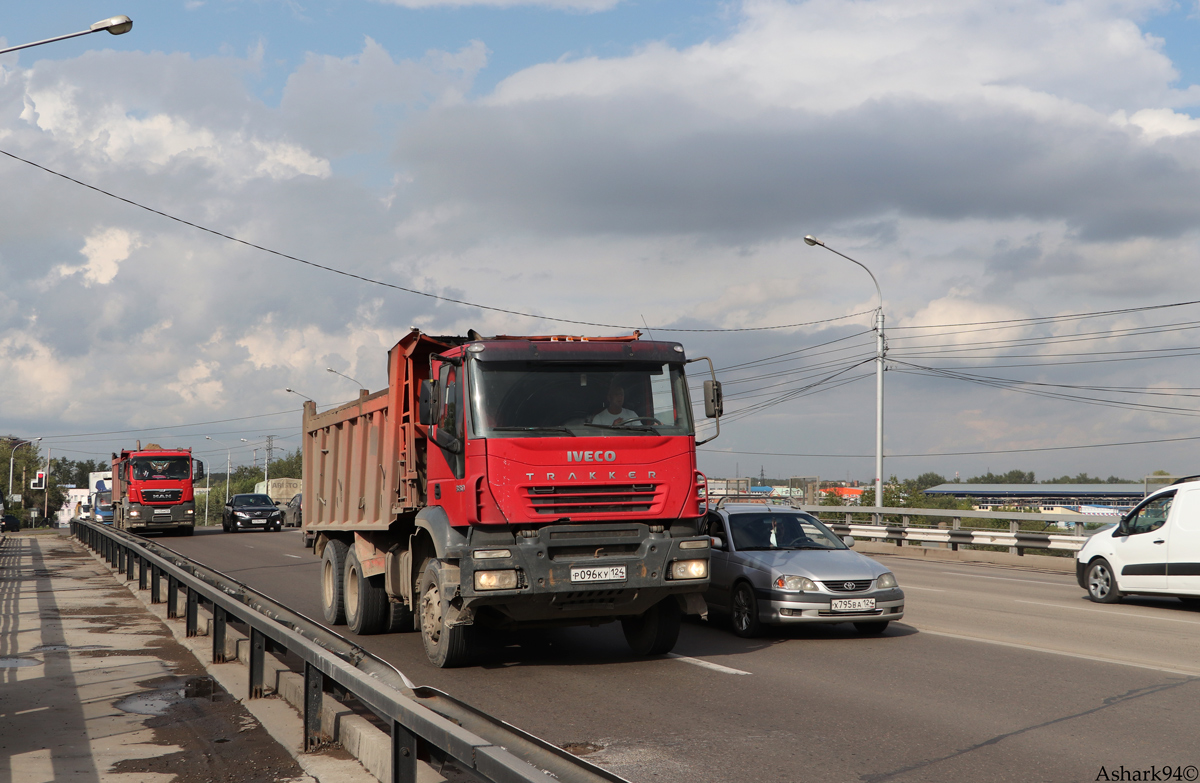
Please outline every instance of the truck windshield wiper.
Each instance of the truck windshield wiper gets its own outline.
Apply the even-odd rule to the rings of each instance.
[[[575,432],[564,426],[538,427],[540,426],[528,427],[500,426],[489,428],[494,431],[507,432],[561,432],[572,436],[576,436]]]
[[[640,424],[636,426],[615,425],[611,425],[591,423],[586,423],[586,426],[617,430],[623,432],[649,432],[655,435],[661,434],[650,425]]]

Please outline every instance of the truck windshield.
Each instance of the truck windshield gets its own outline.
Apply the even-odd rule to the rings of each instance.
[[[111,492],[106,491],[96,493],[96,503],[95,503],[97,510],[106,512],[111,510],[112,506],[111,497]]]
[[[139,457],[132,460],[133,479],[139,481],[172,480],[185,480],[190,478],[190,459],[185,457],[146,458]]]
[[[682,365],[652,362],[605,362],[570,364],[538,362],[472,362],[473,432],[476,437],[505,437],[651,435],[692,435],[694,429]]]

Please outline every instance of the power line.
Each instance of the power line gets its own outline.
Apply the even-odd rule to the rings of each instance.
[[[356,280],[444,302],[521,317],[568,324],[606,328],[636,330],[644,327],[619,324],[613,324],[552,317],[471,302],[406,287],[349,272],[278,251],[207,227],[118,195],[1,149],[0,154],[100,194],[167,219],[226,240],[314,268]],[[689,329],[656,326],[652,328],[660,331],[698,333],[750,332],[787,329],[845,320],[874,312],[869,310],[843,316],[806,322],[758,327]]]

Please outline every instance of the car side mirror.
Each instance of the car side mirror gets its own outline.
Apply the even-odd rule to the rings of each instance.
[[[720,550],[725,550],[725,544],[723,538],[716,536],[712,536],[710,540],[711,546],[713,549]]]
[[[855,543],[855,539],[851,536],[847,535],[842,537],[842,540],[845,545],[852,548]]]
[[[703,382],[703,388],[705,411],[706,418],[718,418],[723,415],[723,395],[721,382],[713,380],[707,380]]]
[[[434,402],[437,398],[434,387],[434,382],[430,380],[422,380],[420,386],[418,404],[418,421],[421,425],[428,426],[434,424],[434,414],[433,412]]]

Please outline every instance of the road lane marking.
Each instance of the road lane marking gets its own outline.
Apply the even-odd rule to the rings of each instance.
[[[1200,625],[1200,621],[1180,619],[1176,618],[1162,617],[1154,615],[1143,615],[1130,612],[1107,610],[1094,608],[1063,605],[1051,603],[1020,600],[1013,600],[1017,603],[1027,604],[1107,614],[1114,616],[1151,619],[1188,624]]]
[[[901,588],[904,590],[918,590],[938,592],[946,592],[946,590],[942,589],[915,586],[910,584],[906,584]]]
[[[924,629],[914,625],[921,633],[948,638],[981,643],[1086,660],[1181,675],[1200,679],[1200,670],[1185,670],[1134,662],[1079,653],[1075,653],[1019,643],[1009,642]]]
[[[972,574],[956,572],[942,572],[940,573],[961,576],[998,580],[1020,582],[1026,584],[1038,584],[1056,586],[1068,586],[1075,583],[1056,583],[1045,581],[1020,579],[1007,577],[1000,577],[977,574]]]
[[[302,559],[302,557],[297,555],[291,554],[285,554],[286,557],[289,557],[298,559]]]
[[[752,673],[749,672],[725,666],[700,659],[681,655],[673,653],[667,653],[668,657],[683,662],[722,673],[737,675],[749,675]]]

